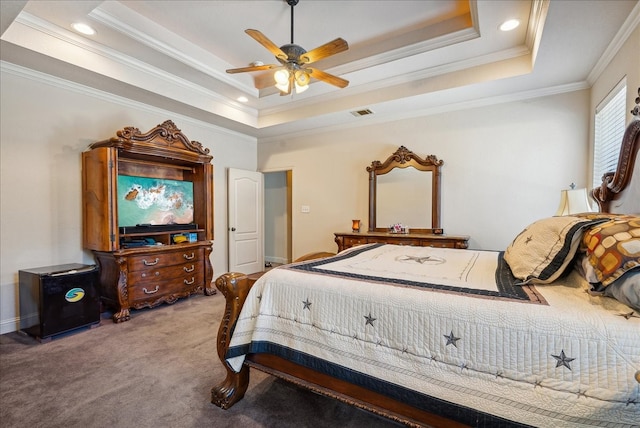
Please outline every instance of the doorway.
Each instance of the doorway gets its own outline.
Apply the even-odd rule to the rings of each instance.
[[[292,169],[283,171],[276,171],[264,172],[264,258],[266,266],[273,266],[292,262]]]

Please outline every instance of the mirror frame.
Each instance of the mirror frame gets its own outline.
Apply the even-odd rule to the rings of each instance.
[[[414,167],[417,171],[432,172],[432,181],[431,228],[411,228],[411,233],[422,233],[443,234],[443,230],[440,225],[440,186],[441,166],[445,163],[441,160],[438,160],[435,155],[429,155],[425,158],[421,158],[402,145],[392,155],[383,162],[375,160],[371,164],[367,169],[369,176],[369,219],[368,232],[387,232],[389,227],[377,227],[376,222],[377,192],[377,176],[386,174],[396,168],[401,168]],[[418,195],[407,195],[410,199]]]

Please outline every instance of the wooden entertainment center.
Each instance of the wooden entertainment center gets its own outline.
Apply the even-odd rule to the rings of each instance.
[[[130,308],[138,309],[172,302],[200,291],[209,296],[216,292],[212,285],[213,271],[210,259],[213,236],[213,167],[209,151],[198,142],[189,140],[172,121],[168,120],[145,133],[141,133],[137,128],[127,127],[116,132],[116,137],[92,144],[82,155],[83,209],[83,247],[93,251],[100,270],[101,301],[114,310],[112,318],[115,323],[130,320]],[[152,224],[124,225],[119,221],[118,204],[126,202],[118,199],[118,182],[123,176],[149,178],[161,180],[193,183],[193,221],[187,224]],[[135,199],[138,189],[133,189],[126,199]]]

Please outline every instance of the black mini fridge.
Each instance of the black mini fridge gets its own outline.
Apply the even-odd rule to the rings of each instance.
[[[48,341],[54,336],[77,328],[97,325],[100,321],[100,299],[98,287],[98,268],[94,265],[70,264],[59,265],[19,270],[20,327],[23,331],[35,337],[42,342]]]

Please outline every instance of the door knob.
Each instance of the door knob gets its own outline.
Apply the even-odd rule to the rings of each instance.
[[[230,231],[231,230],[232,231],[236,231],[236,228],[235,227],[231,227]]]

